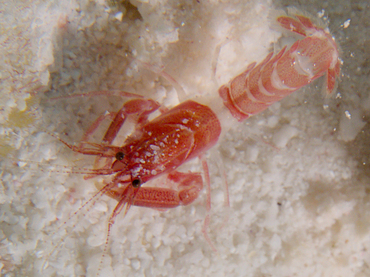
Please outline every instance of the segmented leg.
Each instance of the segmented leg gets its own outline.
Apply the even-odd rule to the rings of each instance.
[[[205,178],[206,192],[206,197],[207,195],[206,202],[206,215],[203,226],[202,231],[203,234],[206,240],[211,247],[214,252],[218,252],[211,240],[208,234],[208,229],[210,221],[211,201],[211,193],[210,178],[208,164],[203,154],[200,158],[202,163],[203,170]]]

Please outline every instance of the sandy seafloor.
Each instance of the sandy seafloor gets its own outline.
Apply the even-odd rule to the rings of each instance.
[[[370,7],[367,1],[310,1],[306,4],[290,1],[134,1],[115,1],[63,1],[0,1],[1,98],[0,105],[1,178],[0,211],[0,267],[2,276],[95,276],[103,250],[108,216],[117,202],[105,196],[90,208],[78,212],[75,220],[67,218],[96,192],[93,179],[84,181],[81,167],[92,168],[93,157],[74,153],[44,131],[52,132],[70,143],[77,143],[93,121],[106,111],[117,111],[125,100],[118,97],[81,97],[58,99],[52,98],[100,90],[124,90],[150,97],[170,107],[183,100],[176,97],[180,86],[189,98],[201,97],[218,102],[217,89],[253,61],[261,61],[268,53],[281,47],[280,33],[269,16],[271,10],[292,5],[325,21],[341,47],[342,73],[336,95],[326,99],[322,93],[323,80],[318,80],[243,123],[235,124],[208,155],[212,187],[212,203],[211,220],[208,233],[217,251],[213,251],[201,233],[205,214],[205,189],[192,205],[164,211],[133,207],[125,218],[118,216],[110,237],[110,244],[101,268],[102,276],[370,276],[370,226],[369,115]],[[231,207],[225,207],[221,172],[227,172]],[[200,162],[194,161],[183,170],[201,171]],[[170,82],[164,77],[167,73],[176,81]],[[53,252],[53,245],[61,245]]]

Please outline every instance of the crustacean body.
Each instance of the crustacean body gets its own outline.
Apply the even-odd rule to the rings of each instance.
[[[309,18],[301,15],[279,16],[275,19],[281,27],[302,37],[289,48],[285,47],[275,56],[272,52],[259,64],[253,63],[242,73],[218,90],[224,105],[216,104],[217,108],[192,100],[188,100],[167,111],[156,102],[134,94],[124,93],[133,99],[125,103],[119,111],[109,115],[112,121],[101,144],[89,143],[88,138],[104,118],[99,118],[88,131],[82,143],[76,147],[63,141],[72,150],[83,154],[96,156],[95,169],[87,178],[103,175],[113,175],[112,179],[100,187],[99,195],[105,194],[119,201],[109,220],[108,233],[118,214],[123,210],[125,215],[131,205],[155,208],[171,208],[192,203],[196,199],[203,186],[203,179],[199,173],[186,173],[177,171],[177,168],[193,158],[200,157],[218,142],[222,130],[227,127],[219,117],[225,113],[230,113],[236,120],[241,121],[264,110],[269,106],[320,77],[326,75],[326,91],[329,95],[334,91],[336,82],[340,72],[340,63],[337,45],[331,35],[325,30],[314,25]],[[128,118],[136,124],[135,131],[119,146],[115,141],[118,133]],[[142,185],[159,176],[165,176],[170,186],[144,186]],[[207,210],[210,210],[209,177],[207,163],[202,158],[202,165],[205,172],[205,182],[207,190]],[[148,119],[149,115],[158,110],[163,113],[152,120]],[[210,218],[206,218],[205,226]]]

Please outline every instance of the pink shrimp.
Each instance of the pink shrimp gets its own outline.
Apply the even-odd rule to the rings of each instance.
[[[191,100],[182,103],[169,110],[160,109],[160,105],[153,100],[129,93],[122,94],[135,99],[126,102],[118,112],[103,116],[97,119],[87,133],[83,142],[78,147],[62,141],[74,151],[84,154],[97,156],[95,163],[96,170],[88,178],[100,175],[112,175],[112,179],[100,188],[98,195],[105,194],[117,200],[118,203],[109,219],[108,233],[117,215],[123,210],[125,215],[131,205],[155,208],[171,208],[192,203],[196,199],[203,186],[203,180],[199,173],[183,173],[176,170],[179,166],[196,157],[200,157],[219,141],[222,128],[221,121],[217,116],[229,111],[237,120],[241,121],[265,109],[270,105],[327,73],[326,91],[330,94],[334,91],[336,79],[340,72],[339,54],[335,41],[328,32],[314,25],[309,18],[296,14],[295,17],[279,16],[276,21],[284,28],[304,37],[293,44],[288,50],[285,46],[275,57],[272,52],[259,64],[253,63],[241,74],[219,89],[219,94],[223,101],[222,111]],[[88,139],[103,119],[108,117],[112,120],[101,144],[89,143]],[[123,146],[113,146],[118,133],[128,118],[136,123],[136,130],[124,141]],[[170,186],[165,187],[160,185],[148,187],[142,185],[162,175],[165,176]],[[209,177],[207,163],[202,159],[207,191],[207,209],[210,210]],[[158,109],[162,111],[160,115],[149,122],[148,116]],[[206,218],[206,224],[210,220]]]

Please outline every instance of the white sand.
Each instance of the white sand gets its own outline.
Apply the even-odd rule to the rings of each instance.
[[[1,98],[0,129],[2,184],[0,219],[0,267],[4,276],[95,276],[103,251],[108,217],[117,202],[107,197],[100,198],[87,215],[85,210],[78,212],[77,218],[63,222],[97,191],[93,180],[83,180],[83,174],[67,174],[62,171],[83,171],[76,167],[92,168],[93,158],[73,153],[60,142],[42,131],[54,132],[67,141],[76,144],[93,121],[104,112],[117,110],[123,103],[119,97],[72,98],[55,100],[49,98],[99,90],[123,90],[148,96],[171,107],[178,102],[176,83],[170,83],[159,73],[162,67],[190,97],[217,98],[217,88],[255,61],[261,61],[273,47],[281,33],[272,30],[268,15],[273,6],[270,1],[227,1],[223,3],[200,1],[133,1],[125,8],[109,8],[104,1],[25,1],[0,3],[1,44]],[[214,253],[201,232],[205,215],[205,190],[193,205],[164,211],[133,207],[125,218],[118,217],[110,238],[110,244],[100,276],[369,276],[370,200],[368,196],[368,128],[366,122],[370,107],[368,71],[369,47],[366,2],[346,6],[315,1],[306,8],[314,13],[323,9],[329,14],[333,31],[343,48],[343,74],[337,98],[324,99],[321,94],[322,80],[297,92],[243,123],[233,126],[209,155],[212,187],[212,211],[209,235],[218,252]],[[224,208],[222,180],[216,163],[218,152],[221,156],[229,185],[230,208]],[[196,161],[186,166],[198,172],[202,168]],[[25,102],[30,93],[36,93],[36,103]],[[65,242],[54,252],[52,244],[59,244],[62,236]],[[348,28],[340,27],[348,19],[352,19]],[[31,116],[36,119],[31,125],[24,121]],[[40,163],[15,163],[23,159]],[[47,268],[40,271],[45,259]]]

